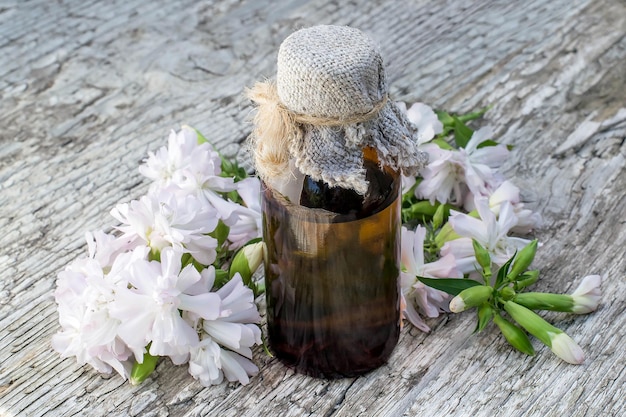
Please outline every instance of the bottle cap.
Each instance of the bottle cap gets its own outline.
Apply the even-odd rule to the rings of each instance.
[[[255,165],[260,176],[265,180],[286,175],[289,160],[294,158],[296,167],[304,174],[333,186],[353,189],[364,195],[368,188],[363,161],[363,149],[369,147],[376,150],[379,162],[407,175],[414,175],[427,163],[427,155],[417,150],[417,130],[395,103],[389,100],[385,72],[380,54],[374,41],[362,32],[351,27],[322,25],[299,30],[284,40],[279,49],[276,80],[258,83],[249,91],[249,96],[258,106],[254,131],[251,136]]]

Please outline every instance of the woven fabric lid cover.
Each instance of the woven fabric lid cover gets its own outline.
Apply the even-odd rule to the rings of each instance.
[[[414,175],[427,161],[427,155],[417,150],[417,131],[404,114],[387,96],[386,78],[381,56],[375,43],[361,31],[350,27],[325,25],[311,27],[297,31],[284,40],[279,49],[277,67],[276,88],[281,104],[289,111],[297,115],[313,116],[322,122],[301,123],[299,139],[288,141],[289,152],[299,170],[315,180],[322,180],[330,185],[354,189],[363,195],[367,190],[362,149],[368,146],[376,149],[380,163],[402,171],[406,175]]]

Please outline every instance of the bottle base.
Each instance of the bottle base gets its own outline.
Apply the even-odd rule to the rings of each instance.
[[[269,336],[269,347],[280,362],[297,373],[317,378],[334,379],[357,377],[372,371],[387,363],[390,356],[398,341],[400,331],[399,327],[387,324],[373,328],[364,328],[359,332],[352,332],[323,338],[324,342],[309,337],[309,343],[289,343],[279,337],[273,337],[271,329]],[[282,329],[274,335],[276,336],[288,334],[303,336],[301,332],[288,329]]]

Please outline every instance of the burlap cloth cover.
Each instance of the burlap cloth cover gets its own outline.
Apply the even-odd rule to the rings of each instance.
[[[397,106],[387,96],[386,78],[381,56],[375,43],[361,31],[349,27],[324,25],[299,30],[284,40],[279,49],[276,80],[256,84],[249,92],[249,96],[258,106],[251,142],[257,172],[265,181],[289,174],[288,161],[293,158],[298,169],[315,180],[322,180],[330,185],[353,189],[362,194],[366,193],[368,186],[363,165],[363,148],[368,146],[376,149],[380,163],[401,171],[406,175],[414,175],[427,161],[427,155],[417,150],[417,131]]]

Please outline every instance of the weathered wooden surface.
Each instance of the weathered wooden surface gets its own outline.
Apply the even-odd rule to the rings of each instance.
[[[626,3],[617,0],[439,1],[283,1],[270,6],[270,1],[18,1],[2,0],[0,10],[0,416],[192,416],[209,415],[232,416],[449,416],[618,416],[626,414],[625,281],[626,269]],[[535,264],[543,271],[537,290],[570,292],[583,275],[604,273],[604,301],[597,312],[588,316],[548,315],[583,347],[588,357],[582,366],[567,365],[538,344],[535,358],[515,353],[493,330],[472,337],[473,316],[461,315],[431,321],[430,335],[407,327],[388,365],[361,378],[326,381],[295,375],[257,350],[255,358],[263,370],[247,387],[226,384],[204,389],[181,368],[162,360],[153,377],[134,388],[117,376],[103,376],[71,359],[63,360],[50,349],[50,337],[59,329],[52,293],[57,272],[85,251],[83,232],[114,224],[107,212],[117,203],[142,195],[147,189],[136,168],[148,150],[163,145],[169,129],[188,123],[202,130],[225,154],[236,155],[249,130],[249,105],[240,93],[255,80],[273,75],[277,46],[292,30],[319,23],[348,24],[363,29],[382,44],[394,97],[461,112],[493,104],[487,118],[501,141],[516,146],[505,172],[523,189],[531,207],[543,214],[545,226],[535,234],[543,243]]]

